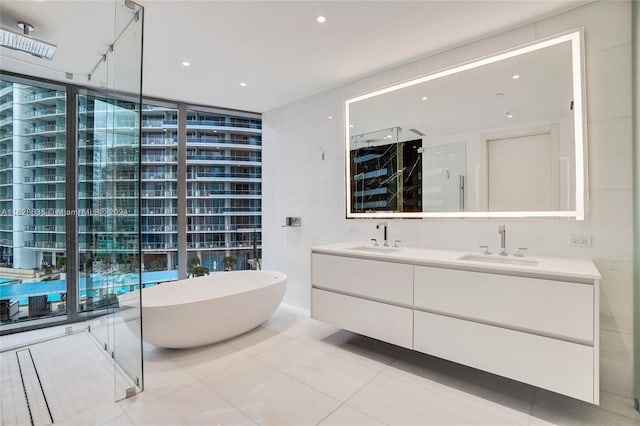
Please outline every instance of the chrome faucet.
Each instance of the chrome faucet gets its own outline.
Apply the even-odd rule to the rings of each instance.
[[[506,247],[506,226],[504,225],[499,225],[498,232],[501,236],[501,248],[500,255],[503,256],[507,256]]]
[[[383,228],[383,242],[384,240],[383,246],[387,247],[389,246],[388,242],[388,238],[387,233],[388,223],[386,222],[381,222],[376,225],[376,229],[380,229],[381,225]]]

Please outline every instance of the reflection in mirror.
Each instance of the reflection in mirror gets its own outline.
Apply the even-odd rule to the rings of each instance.
[[[422,212],[421,186],[422,164],[422,143],[420,139],[398,143],[398,127],[374,132],[351,136],[351,155],[350,159],[352,174],[352,205],[355,212]]]
[[[584,218],[583,98],[580,32],[573,32],[369,93],[346,101],[347,165],[348,217],[525,217],[550,216]],[[410,168],[412,181],[405,180]],[[409,146],[418,148],[407,152]]]

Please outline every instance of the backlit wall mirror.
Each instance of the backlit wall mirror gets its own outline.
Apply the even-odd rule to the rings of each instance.
[[[347,218],[382,217],[566,217],[584,220],[585,180],[585,142],[582,31],[574,31],[348,99],[345,106],[346,146]]]

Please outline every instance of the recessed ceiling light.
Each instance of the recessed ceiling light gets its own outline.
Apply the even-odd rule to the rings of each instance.
[[[349,127],[352,128],[355,126],[352,124],[350,124]]]
[[[241,81],[240,86],[245,87],[247,86],[247,83],[246,82],[242,82]]]
[[[507,118],[511,119],[509,118],[513,118],[513,115],[509,113],[507,113],[506,117],[507,115]]]
[[[181,62],[182,65],[186,67],[189,67],[191,65],[190,62],[186,61]]]
[[[331,114],[330,116],[329,114],[328,119],[333,119],[334,118]]]
[[[326,18],[323,16],[318,16],[316,19],[318,23],[324,23],[326,22]]]
[[[423,96],[422,99],[424,101],[428,100],[428,97],[427,96]]]
[[[512,76],[512,79],[519,79],[520,77],[520,75],[518,74],[516,74]]]

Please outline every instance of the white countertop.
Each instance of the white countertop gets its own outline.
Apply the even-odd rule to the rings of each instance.
[[[428,266],[492,273],[529,276],[539,276],[547,278],[571,278],[590,281],[600,279],[601,275],[591,259],[538,256],[513,257],[513,253],[506,257],[496,254],[484,255],[478,251],[464,251],[428,248],[414,247],[403,247],[387,251],[383,248],[357,242],[344,242],[312,247],[312,252],[374,260]],[[471,255],[482,260],[469,260],[459,259],[466,255]],[[536,265],[517,262],[521,261],[538,261]],[[504,263],[505,260],[514,263]]]

